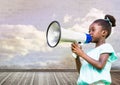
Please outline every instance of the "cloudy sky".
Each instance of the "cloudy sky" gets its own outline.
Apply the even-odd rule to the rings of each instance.
[[[88,28],[92,21],[99,18],[103,18],[106,13],[108,14],[112,14],[114,17],[115,15],[119,22],[120,21],[119,16],[118,17],[120,8],[116,7],[116,4],[120,1],[118,0],[112,0],[108,2],[103,0],[86,0],[82,1],[78,0],[51,0],[47,1],[43,0],[10,0],[12,1],[6,0],[0,0],[0,65],[46,65],[46,62],[55,62],[60,61],[61,57],[65,57],[66,55],[71,54],[70,48],[70,44],[59,45],[55,48],[54,49],[49,47],[46,43],[46,32],[47,28],[51,21],[55,20],[59,21],[61,26],[64,28],[72,30],[79,32],[87,32]],[[115,48],[115,49],[118,53],[120,49]],[[114,32],[118,33],[116,32],[118,31],[113,31]]]

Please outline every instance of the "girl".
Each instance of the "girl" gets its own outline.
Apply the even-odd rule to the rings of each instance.
[[[76,58],[77,68],[80,69],[80,73],[77,83],[77,85],[109,85],[111,84],[111,80],[110,71],[112,62],[114,62],[117,58],[117,57],[112,46],[108,43],[105,42],[106,38],[108,38],[111,32],[111,28],[115,26],[116,26],[116,21],[114,17],[110,15],[106,15],[105,18],[106,19],[100,19],[96,20],[90,25],[89,29],[89,33],[92,37],[92,43],[94,43],[96,44],[94,49],[93,49],[86,54],[77,43],[73,43],[71,46],[72,52],[73,52],[78,56],[80,56]],[[84,60],[81,62],[80,63],[79,57],[83,58]]]

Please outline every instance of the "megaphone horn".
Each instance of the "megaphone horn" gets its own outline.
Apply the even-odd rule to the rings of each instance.
[[[90,34],[82,33],[69,30],[65,29],[61,27],[58,21],[52,21],[49,25],[47,29],[46,36],[47,40],[47,44],[51,47],[56,47],[60,41],[65,42],[75,42],[86,43],[90,43],[92,40],[92,36],[91,38]]]

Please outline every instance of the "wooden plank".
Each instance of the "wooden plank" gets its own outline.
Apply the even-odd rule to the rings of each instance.
[[[75,78],[71,79],[70,80],[70,76],[74,74],[74,72],[57,72],[55,73],[54,74],[55,80],[57,81],[57,85],[76,85],[76,80]],[[75,81],[73,81],[74,79]]]
[[[77,80],[79,75],[77,72],[0,72],[0,85],[76,85]],[[111,74],[113,82],[111,85],[119,85],[120,83],[120,71],[112,71]]]
[[[24,77],[26,76],[27,72],[21,72],[21,76],[19,78],[17,85],[24,85],[22,84],[24,81]]]
[[[111,71],[112,83],[111,85],[119,85],[120,83],[120,72],[116,71],[113,71],[112,73]]]
[[[4,85],[12,85],[12,84],[15,80],[18,74],[18,72],[14,73],[12,71],[12,73],[9,77],[8,75],[8,79],[6,76],[6,79],[4,83]],[[2,84],[3,84],[3,83],[2,82]]]
[[[9,77],[10,76],[13,74],[11,72],[3,78],[0,82],[0,85],[1,85],[6,82],[6,81]]]
[[[7,76],[10,72],[1,72],[0,77],[0,83],[3,79],[3,78]]]
[[[57,73],[53,73],[55,80],[57,84],[57,85],[61,85],[61,83],[57,75],[55,74]],[[61,76],[60,74],[59,77]]]
[[[34,76],[34,72],[26,72],[26,74],[22,79],[22,81],[20,85],[31,85],[31,82],[33,84],[32,76],[33,77]]]
[[[11,83],[11,84],[9,82],[9,85],[13,85],[17,85],[20,80],[20,79],[23,74],[24,73],[18,72],[13,73],[15,74],[14,79]]]
[[[77,71],[76,74],[70,72],[64,73],[63,71],[63,74],[66,78],[67,80],[65,81],[69,81],[68,84],[73,85],[77,85],[77,80],[78,78]],[[73,75],[77,75],[76,77]]]
[[[35,72],[33,84],[31,85],[40,85],[39,82],[39,78],[38,74],[40,73],[36,72]]]
[[[35,72],[33,72],[31,80],[30,85],[33,85],[34,80],[35,76]]]

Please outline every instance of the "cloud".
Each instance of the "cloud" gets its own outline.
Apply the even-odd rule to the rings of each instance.
[[[23,56],[31,52],[36,51],[40,51],[45,52],[51,49],[49,48],[47,48],[45,36],[45,32],[39,31],[38,29],[31,25],[0,25],[0,56],[1,56],[0,58],[7,57],[11,58],[17,55],[21,55]]]
[[[95,8],[91,8],[93,9],[90,9],[88,13],[87,13],[85,17],[84,17],[80,20],[79,16],[78,18],[74,18],[73,21],[76,23],[69,29],[74,30],[78,32],[88,32],[89,26],[94,20],[99,19],[103,19],[105,15],[103,11]]]
[[[88,13],[82,20],[83,21],[90,20],[88,21],[93,21],[97,19],[101,19],[102,18],[103,19],[105,14],[104,13],[103,11],[96,8],[91,8],[93,9],[90,9]]]
[[[72,16],[71,16],[67,14],[67,15],[64,16],[64,23],[68,23],[72,18]]]
[[[94,8],[90,9],[90,11],[88,13],[81,21],[82,22],[81,27],[85,29],[86,27],[88,29],[90,24],[95,20],[98,19],[104,19],[105,13],[101,10]]]
[[[74,22],[80,22],[80,18],[76,18],[75,17]]]

